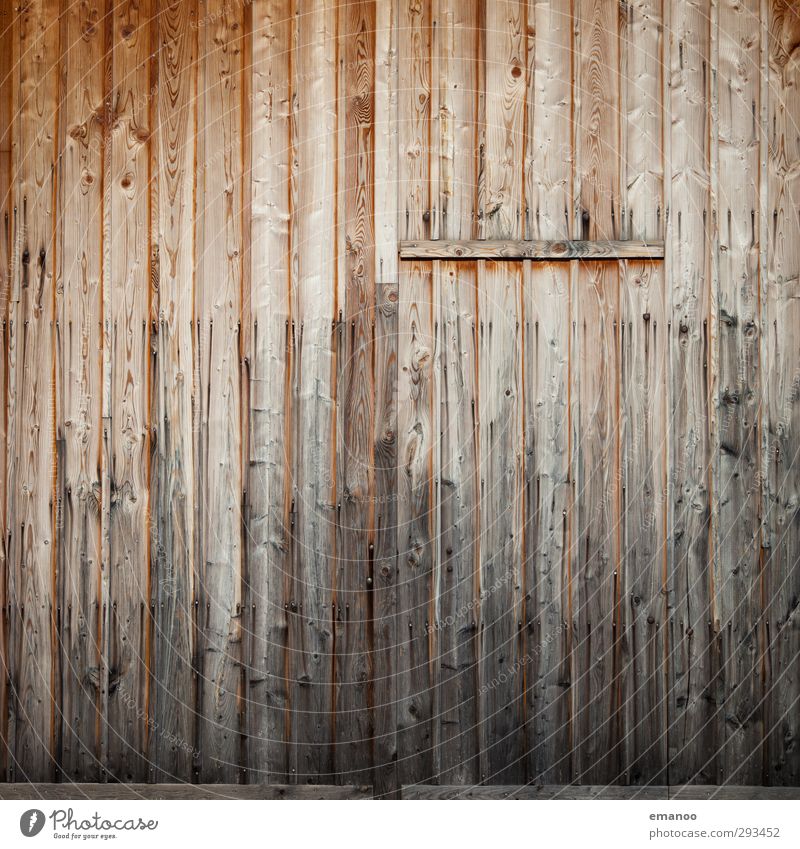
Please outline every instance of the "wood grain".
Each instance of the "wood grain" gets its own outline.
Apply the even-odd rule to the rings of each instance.
[[[289,194],[291,140],[290,133],[291,86],[289,45],[292,20],[289,1],[255,0],[252,7],[252,76],[251,125],[253,137],[251,176],[251,263],[249,376],[250,394],[246,532],[249,606],[249,657],[247,701],[249,772],[254,782],[285,783],[289,781],[287,648],[288,628],[288,584],[291,575],[290,514],[293,498],[290,474],[292,398],[291,385],[290,209]]]
[[[60,670],[57,642],[59,620],[56,593],[58,537],[57,453],[54,392],[57,252],[55,219],[57,191],[58,81],[59,30],[56,0],[36,0],[17,10],[15,29],[15,109],[14,156],[16,163],[14,207],[16,212],[9,333],[13,357],[8,416],[16,418],[8,468],[9,549],[8,601],[11,605],[9,660],[10,693],[9,744],[14,764],[9,773],[14,780],[53,780],[60,729],[56,709]]]
[[[204,129],[198,137],[196,287],[195,292],[197,389],[199,429],[196,435],[197,469],[196,485],[203,494],[198,515],[197,548],[198,645],[196,650],[198,682],[198,779],[203,782],[233,783],[239,776],[241,717],[242,576],[241,515],[242,508],[240,346],[242,306],[243,80],[244,7],[221,0],[208,0],[202,8],[208,20],[199,30],[198,60],[198,125]]]
[[[104,25],[105,5],[101,3],[65,6],[61,20],[61,93],[59,126],[61,154],[58,211],[59,268],[56,283],[56,386],[57,444],[59,451],[59,507],[63,531],[58,550],[61,664],[61,768],[65,776],[99,781],[103,774],[101,745],[106,686],[103,651],[103,611],[106,603],[102,553],[102,492],[109,484],[102,471],[102,310],[103,256]]]
[[[518,241],[502,240],[474,240],[460,241],[440,239],[442,240],[418,241],[405,240],[400,242],[400,257],[405,260],[409,259],[430,260],[439,259],[464,261],[486,259],[501,260],[575,260],[643,258],[659,259],[663,257],[664,249],[663,243],[659,241],[648,242],[635,240],[619,241],[601,239],[581,241],[543,240]]]
[[[110,493],[109,533],[110,537],[108,636],[109,693],[108,708],[108,772],[119,781],[141,781],[147,777],[149,689],[148,605],[150,598],[150,524],[149,520],[151,308],[149,142],[152,130],[150,102],[140,94],[150,88],[150,4],[127,3],[114,8],[112,28],[110,123],[108,182],[106,188],[109,219],[108,246],[104,282],[108,289],[108,311],[104,311],[104,330],[110,358],[107,422],[104,432],[109,461]]]
[[[715,641],[711,599],[713,591],[711,506],[710,383],[708,370],[711,359],[712,333],[709,126],[710,83],[708,61],[710,46],[709,21],[705,5],[687,0],[672,12],[669,54],[671,124],[669,166],[665,179],[670,215],[666,244],[669,257],[665,280],[670,294],[669,312],[670,410],[671,433],[668,520],[673,545],[668,566],[669,669],[669,782],[674,783],[714,783],[715,706],[709,689],[713,680]]]
[[[15,784],[0,784],[0,800],[72,800],[76,799],[97,800],[205,800],[360,800],[373,798],[371,786],[326,785],[306,786],[298,785],[258,784],[245,785],[233,784],[213,784],[198,785],[176,783],[172,784],[88,784],[84,783],[42,784],[19,783]]]
[[[795,177],[800,159],[800,147],[796,130],[797,112],[800,107],[798,66],[792,57],[800,40],[800,22],[791,3],[770,2],[768,73],[769,86],[767,122],[768,132],[766,275],[762,292],[765,302],[763,331],[767,336],[762,372],[763,400],[763,425],[765,445],[763,490],[765,511],[763,585],[767,658],[765,694],[766,781],[773,785],[800,786],[800,753],[796,742],[800,733],[800,675],[798,671],[800,636],[797,599],[800,595],[800,482],[797,441],[800,424],[800,398],[797,393],[799,365],[796,342],[800,284],[800,226],[797,215],[800,185]]]

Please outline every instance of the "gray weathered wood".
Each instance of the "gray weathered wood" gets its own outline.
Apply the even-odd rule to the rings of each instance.
[[[176,783],[172,784],[122,784],[118,783],[98,784],[77,783],[49,784],[16,783],[12,784],[0,784],[0,799],[5,800],[115,800],[281,800],[356,800],[373,798],[371,786],[357,786],[253,784],[248,785],[230,784],[211,784],[197,785]]]

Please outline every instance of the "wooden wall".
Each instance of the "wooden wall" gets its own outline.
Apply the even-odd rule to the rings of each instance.
[[[346,0],[0,0],[1,368],[0,581],[0,780],[374,784],[380,794],[413,783],[800,784],[800,377],[800,62],[800,9],[790,0]],[[400,239],[664,239],[665,259],[579,262],[400,261]]]

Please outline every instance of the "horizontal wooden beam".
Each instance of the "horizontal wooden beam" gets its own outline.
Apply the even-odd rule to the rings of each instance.
[[[526,785],[522,786],[483,785],[476,786],[414,785],[402,787],[400,798],[418,800],[548,800],[629,799],[652,800],[685,799],[756,799],[791,800],[800,798],[800,787],[709,786],[696,785],[662,786],[649,785],[637,786]]]
[[[17,783],[0,783],[0,800],[76,800],[81,799],[104,800],[224,800],[228,799],[243,800],[341,800],[372,799],[373,793],[372,786],[292,785],[184,784],[64,783],[58,784],[21,782]]]
[[[664,255],[664,241],[608,240],[591,240],[555,241],[537,240],[523,241],[501,240],[471,240],[465,241],[443,240],[400,241],[400,258],[404,260],[477,260],[481,259],[498,260],[608,260],[631,259],[661,259]]]

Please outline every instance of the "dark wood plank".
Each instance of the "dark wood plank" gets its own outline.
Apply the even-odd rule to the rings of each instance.
[[[372,799],[373,793],[371,786],[357,786],[253,784],[248,785],[230,784],[122,784],[118,783],[96,784],[79,783],[45,784],[18,783],[14,784],[0,784],[0,799],[5,800],[147,800],[177,801],[182,800],[337,800],[335,801]]]
[[[628,787],[616,786],[538,785],[516,785],[474,786],[416,785],[402,787],[402,798],[412,800],[461,800],[480,801],[517,800],[529,801],[576,800],[603,799],[610,800],[636,799],[643,800],[667,800],[669,796],[669,788],[656,786]]]
[[[731,786],[733,785],[721,786],[691,784],[674,786],[668,788],[670,800],[737,800],[748,801],[752,800],[781,801],[796,800],[800,799],[800,788],[794,787]]]
[[[592,240],[544,240],[540,239],[527,241],[497,240],[406,240],[400,242],[400,257],[404,260],[416,259],[421,260],[478,260],[482,259],[505,260],[539,260],[543,261],[583,259],[587,260],[639,258],[658,259],[664,257],[664,245],[662,241],[614,240],[599,238]]]
[[[800,23],[794,3],[779,1],[770,4],[768,78],[768,187],[766,265],[762,298],[766,299],[763,331],[766,335],[763,369],[764,508],[765,512],[763,584],[767,657],[765,688],[766,782],[775,785],[800,785],[800,609],[800,449],[800,413],[798,331],[800,324],[800,184],[795,176],[800,165],[800,142],[796,128],[800,106],[800,68],[796,62]]]

